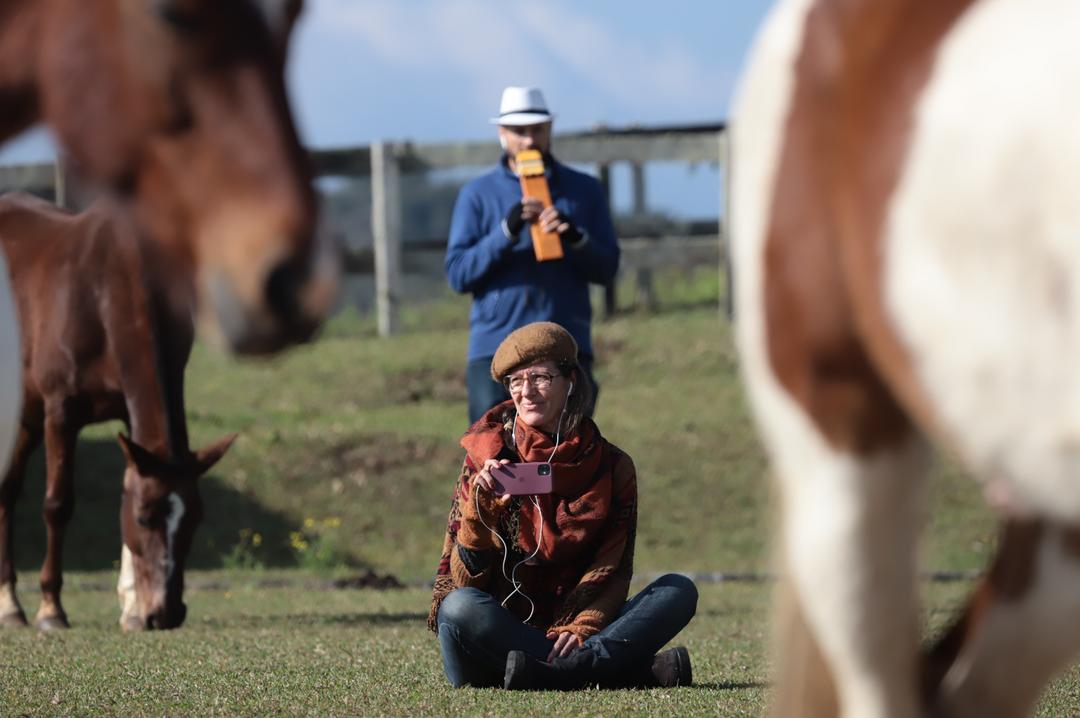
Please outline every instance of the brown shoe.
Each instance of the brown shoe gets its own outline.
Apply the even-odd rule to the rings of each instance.
[[[646,664],[632,669],[619,672],[618,677],[613,677],[601,683],[602,687],[611,688],[636,688],[640,689],[688,686],[692,684],[692,672],[688,650],[684,647],[675,647],[657,654]]]
[[[692,685],[692,669],[688,651],[685,647],[679,646],[662,652],[654,656],[651,667],[651,672],[655,682],[654,687],[665,687],[688,686]]]
[[[512,651],[508,653],[504,677],[504,688],[508,690],[557,690],[564,691],[577,690],[588,687],[597,683],[594,666],[595,657],[592,651],[586,648],[580,648],[566,657],[557,658],[550,663],[533,658],[522,651]]]

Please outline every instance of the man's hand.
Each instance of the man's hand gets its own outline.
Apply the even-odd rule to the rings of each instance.
[[[521,203],[522,207],[522,217],[527,222],[535,222],[538,218],[542,216],[544,209],[543,203],[540,199],[532,197],[524,197]]]
[[[509,239],[517,241],[524,226],[537,220],[543,209],[543,204],[539,199],[526,197],[511,207],[503,221],[504,231]]]
[[[503,221],[503,228],[508,238],[515,241],[517,240],[526,222],[524,218],[523,203],[519,202],[511,207]]]
[[[538,221],[544,231],[558,234],[565,247],[573,247],[582,241],[583,235],[570,221],[562,216],[554,205],[544,208],[540,214]]]
[[[583,643],[583,639],[576,634],[569,631],[563,632],[559,632],[549,631],[545,636],[550,640],[554,640],[555,644],[547,658],[547,662],[551,663],[555,658],[568,656],[574,651],[581,647]]]

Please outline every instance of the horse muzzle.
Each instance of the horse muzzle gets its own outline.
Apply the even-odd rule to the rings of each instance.
[[[183,602],[179,602],[172,606],[167,606],[161,609],[151,612],[145,617],[144,628],[148,630],[167,630],[177,628],[181,626],[186,618],[187,608]]]
[[[270,354],[290,345],[306,342],[311,338],[335,305],[338,293],[340,261],[328,251],[319,253],[312,261],[285,260],[272,265],[256,277],[242,276],[249,269],[219,268],[203,274],[200,325],[233,352],[248,355]]]

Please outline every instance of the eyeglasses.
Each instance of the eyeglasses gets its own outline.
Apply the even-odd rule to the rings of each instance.
[[[523,388],[526,380],[537,390],[544,391],[548,389],[556,375],[544,372],[529,372],[522,374],[517,374],[504,379],[505,386],[513,393],[519,393]]]
[[[519,126],[505,125],[503,127],[512,134],[521,137],[529,136],[536,137],[542,134],[549,129],[548,123],[539,123],[534,125]]]

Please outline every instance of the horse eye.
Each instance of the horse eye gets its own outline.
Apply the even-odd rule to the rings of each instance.
[[[176,77],[170,81],[169,90],[173,107],[166,129],[169,134],[182,134],[192,129],[195,124],[195,119],[184,95],[180,82]]]
[[[146,515],[140,515],[136,517],[136,522],[140,527],[144,528],[148,528],[151,522],[150,518]]]
[[[202,31],[204,24],[203,19],[199,13],[187,8],[183,8],[172,2],[164,2],[159,9],[160,17],[174,30],[185,35],[195,35]]]

